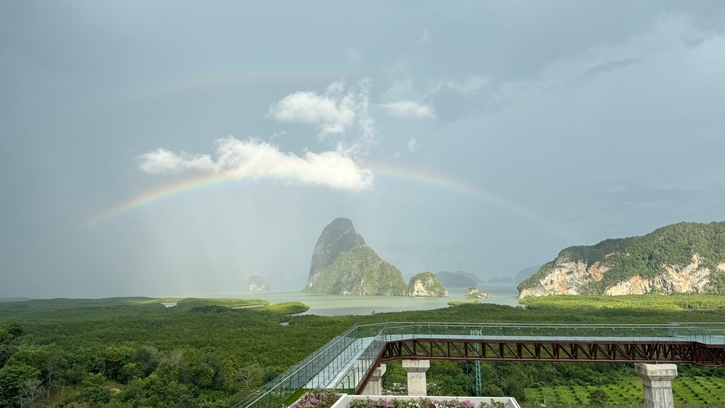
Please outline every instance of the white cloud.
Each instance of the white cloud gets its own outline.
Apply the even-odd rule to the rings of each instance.
[[[190,171],[213,173],[232,178],[268,178],[295,185],[323,186],[335,189],[358,191],[372,188],[373,174],[369,169],[361,169],[345,151],[340,150],[318,153],[306,152],[301,156],[280,151],[277,147],[259,139],[251,139],[243,141],[230,136],[216,141],[216,161],[208,155],[191,155],[187,153],[178,154],[164,149],[159,149],[139,156],[139,169],[147,173],[160,175]]]
[[[422,105],[412,101],[400,101],[396,102],[388,103],[380,105],[386,110],[388,114],[395,116],[423,118],[428,117],[432,118],[435,116],[432,107],[426,105]]]
[[[358,85],[360,89],[357,106],[358,114],[358,124],[360,128],[362,142],[368,144],[375,143],[375,139],[376,133],[373,119],[369,113],[369,91],[372,83],[371,79],[366,78],[359,81]]]
[[[365,138],[372,138],[374,134],[373,121],[368,114],[369,89],[371,80],[363,78],[357,85],[346,88],[344,82],[335,82],[330,85],[324,94],[300,91],[286,96],[271,106],[268,116],[282,122],[291,122],[304,123],[318,126],[320,137],[343,133],[355,124],[356,119]]]
[[[144,154],[139,157],[140,162],[139,169],[150,174],[160,174],[162,175],[179,173],[186,170],[208,171],[214,169],[214,163],[209,155],[192,155],[184,152],[177,154],[167,150],[161,148]]]
[[[409,152],[413,154],[417,152],[422,146],[414,137],[411,137],[411,138],[407,145]]]

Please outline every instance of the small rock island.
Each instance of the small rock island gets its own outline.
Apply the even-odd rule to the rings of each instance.
[[[467,289],[465,296],[467,298],[477,299],[480,298],[488,298],[491,296],[487,293],[483,292],[481,292],[476,286],[472,285]]]
[[[450,296],[448,292],[441,284],[434,273],[430,272],[423,272],[412,277],[405,292],[405,296],[422,297],[443,297]]]
[[[249,278],[248,289],[249,292],[269,292],[270,288],[266,280],[261,276],[256,275]]]

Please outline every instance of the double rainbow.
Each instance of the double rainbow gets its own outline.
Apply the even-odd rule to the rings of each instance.
[[[426,169],[413,167],[376,163],[366,165],[376,176],[399,179],[408,182],[413,182],[447,190],[460,194],[476,198],[534,222],[552,232],[576,242],[581,240],[575,231],[563,224],[545,217],[534,210],[521,204],[506,198],[493,191],[474,184]],[[90,226],[97,226],[138,209],[172,197],[207,187],[241,179],[238,176],[222,173],[201,176],[187,179],[145,192],[110,207],[88,218],[86,223]],[[258,174],[242,177],[246,179],[283,176],[280,174]]]

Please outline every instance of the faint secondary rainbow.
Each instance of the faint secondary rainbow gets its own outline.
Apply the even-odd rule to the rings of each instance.
[[[524,217],[549,230],[574,242],[580,242],[581,238],[576,231],[561,223],[543,216],[534,210],[483,187],[445,174],[418,167],[403,166],[386,163],[367,163],[366,167],[370,168],[376,176],[390,177],[445,189],[461,194],[477,198],[487,203],[504,209],[511,213]]]
[[[266,84],[295,83],[302,81],[321,81],[330,82],[351,77],[359,79],[372,76],[375,70],[371,69],[366,70],[352,67],[341,66],[331,68],[327,67],[301,66],[284,68],[274,67],[246,67],[242,69],[226,71],[209,71],[190,76],[177,77],[167,81],[161,81],[119,91],[102,97],[106,99],[150,99],[174,97],[223,89],[231,89],[242,86]]]
[[[580,237],[574,230],[559,222],[547,218],[530,208],[506,198],[495,192],[475,184],[424,168],[389,164],[385,163],[366,163],[362,166],[370,169],[375,177],[399,179],[408,182],[412,182],[452,191],[456,193],[473,197],[517,215],[528,219],[558,235],[565,237],[575,242],[580,241]],[[157,189],[147,191],[108,208],[88,218],[86,223],[90,226],[97,226],[125,214],[169,198],[206,187],[244,179],[273,178],[285,175],[271,172],[264,174],[258,174],[241,177],[227,173],[206,175],[187,179],[166,185]]]

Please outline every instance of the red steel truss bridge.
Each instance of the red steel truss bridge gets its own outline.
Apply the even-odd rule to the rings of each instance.
[[[297,389],[318,387],[339,389],[360,394],[380,363],[395,360],[465,360],[488,361],[658,363],[692,364],[725,367],[725,323],[674,323],[654,325],[605,325],[498,323],[440,323],[399,322],[354,326],[260,389],[238,404],[233,408],[275,408]]]

